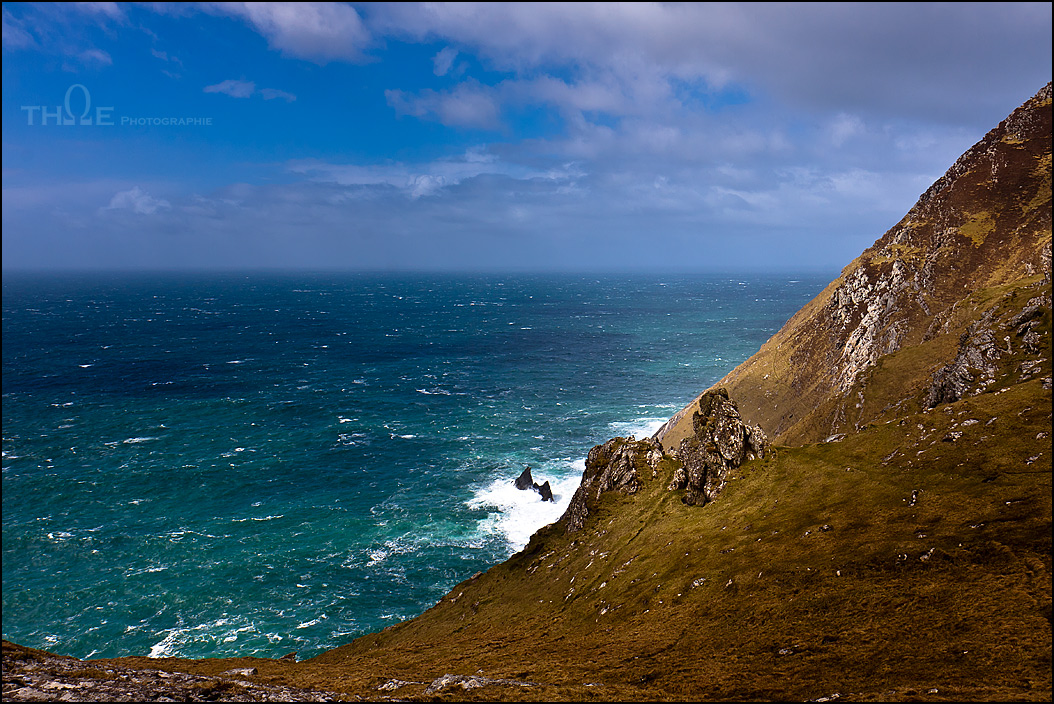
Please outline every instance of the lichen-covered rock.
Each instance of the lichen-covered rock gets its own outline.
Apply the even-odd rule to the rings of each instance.
[[[82,702],[149,701],[306,702],[325,702],[340,701],[344,698],[340,693],[296,688],[257,680],[257,668],[236,668],[214,676],[120,666],[108,661],[86,661],[36,650],[3,641],[3,701],[59,701]]]
[[[588,454],[581,484],[575,493],[562,519],[568,531],[580,530],[584,526],[587,517],[604,492],[617,490],[627,494],[634,494],[641,488],[642,482],[639,471],[647,469],[653,476],[663,456],[662,448],[658,441],[648,438],[638,441],[631,438],[618,437],[595,447]]]
[[[458,686],[465,691],[488,686],[497,686],[536,687],[538,683],[504,679],[489,678],[476,675],[469,676],[463,675],[445,674],[432,682],[425,690],[426,695],[436,694],[452,686]]]
[[[688,505],[704,504],[714,499],[725,485],[731,472],[739,467],[744,461],[764,456],[769,443],[760,426],[750,426],[743,421],[735,403],[729,399],[727,391],[722,387],[708,392],[699,398],[698,408],[692,416],[693,435],[682,440],[675,456],[682,466],[675,472],[668,490],[685,490],[683,501]]]
[[[1028,355],[1049,356],[1049,351],[1037,329],[1038,321],[1051,306],[1050,295],[1040,295],[1032,298],[1018,311],[1000,324],[993,309],[988,310],[960,336],[956,357],[934,373],[924,401],[927,408],[931,408],[943,403],[951,403],[970,395],[981,393],[996,380],[1001,362],[1013,353],[1015,343]],[[1016,343],[1007,334],[1000,340],[996,331],[1000,330],[1013,331],[1020,341]],[[1049,276],[1033,286],[1039,288],[1049,283]],[[1031,373],[1029,366],[1020,369],[1023,376]],[[1039,366],[1037,360],[1029,360],[1026,365]]]

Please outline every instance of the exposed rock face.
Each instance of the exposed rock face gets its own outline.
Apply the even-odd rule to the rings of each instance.
[[[585,524],[586,518],[604,492],[615,490],[628,494],[635,494],[642,486],[638,471],[648,470],[654,472],[663,456],[661,444],[650,438],[639,441],[619,437],[592,448],[588,455],[582,481],[575,493],[562,519],[569,531],[580,530]]]
[[[730,400],[726,389],[721,388],[705,392],[698,402],[698,410],[692,414],[693,435],[682,440],[675,456],[681,463],[668,487],[669,491],[685,489],[683,500],[687,505],[704,504],[714,499],[725,485],[731,472],[747,460],[763,456],[768,447],[768,440],[760,427],[744,423],[734,402]]]
[[[974,390],[980,390],[995,380],[998,360],[1007,352],[998,345],[994,332],[985,326],[986,320],[982,320],[970,326],[969,330],[960,337],[958,354],[954,360],[940,369],[933,377],[933,382],[927,394],[926,405],[931,408],[939,404],[955,402]]]
[[[770,443],[761,428],[743,421],[735,404],[723,388],[706,392],[698,401],[692,416],[693,435],[682,441],[679,448],[671,455],[664,452],[662,444],[653,437],[637,441],[632,438],[615,438],[593,448],[588,455],[582,481],[562,519],[568,531],[580,530],[604,492],[612,491],[633,494],[640,490],[643,480],[658,478],[660,465],[665,458],[675,465],[672,479],[666,488],[671,491],[685,490],[683,501],[689,505],[704,504],[714,499],[725,485],[731,473],[747,460],[763,457]]]
[[[1049,359],[1049,341],[1045,341],[1039,331],[1039,320],[1052,305],[1048,294],[1032,297],[1019,312],[1002,321],[996,320],[992,310],[987,311],[961,335],[956,358],[935,372],[924,403],[930,408],[942,403],[952,403],[966,396],[981,393],[995,381],[1000,372],[1000,362],[1013,353],[1016,345],[1026,354]],[[1050,283],[1049,271],[1047,276],[1033,287],[1040,288]],[[1029,367],[1019,370],[1023,381],[1029,372]]]
[[[844,269],[841,276],[801,310],[752,357],[716,384],[730,391],[745,418],[760,425],[781,442],[815,442],[840,432],[849,432],[872,419],[859,415],[867,374],[884,355],[921,343],[941,332],[955,306],[972,291],[1007,284],[1051,270],[1051,87],[1049,83],[959,158],[952,167],[925,192],[904,218]],[[671,451],[692,434],[690,412],[681,412],[655,436]],[[964,367],[949,360],[954,368],[948,370],[938,397],[952,397],[973,383],[963,375]],[[979,328],[964,345],[983,358],[993,353],[992,344],[1002,345],[1002,333],[989,340]],[[1038,345],[1031,337],[1022,344]]]

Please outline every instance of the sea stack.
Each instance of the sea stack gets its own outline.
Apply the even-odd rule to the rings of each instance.
[[[555,502],[555,500],[549,482],[547,481],[540,485],[534,481],[531,472],[530,466],[527,466],[524,470],[514,482],[517,489],[522,490],[526,490],[533,489],[539,493],[543,501]]]

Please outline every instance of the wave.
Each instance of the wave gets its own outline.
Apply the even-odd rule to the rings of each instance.
[[[122,444],[138,444],[155,440],[160,439],[156,437],[147,437],[131,437],[126,439],[122,441],[121,440]],[[108,444],[113,444],[111,443],[105,443]]]
[[[178,656],[193,645],[228,643],[236,642],[243,633],[260,633],[255,624],[247,622],[245,617],[234,618],[224,617],[212,621],[193,626],[171,628],[159,631],[166,634],[160,641],[151,646],[148,657],[155,658]],[[279,634],[262,633],[268,641],[283,640]]]
[[[533,534],[539,529],[558,520],[566,510],[574,493],[580,484],[585,465],[584,459],[574,461],[561,460],[559,465],[548,464],[537,470],[532,470],[535,481],[549,481],[556,502],[542,501],[538,493],[530,490],[517,490],[514,484],[515,475],[502,476],[476,491],[466,505],[475,509],[492,509],[486,518],[479,522],[477,530],[481,535],[501,535],[513,550],[519,550],[526,546]]]
[[[161,565],[159,566],[154,566],[138,569],[129,569],[125,571],[125,577],[130,577],[145,574],[160,572],[171,568],[167,565]]]
[[[299,623],[296,627],[298,629],[302,629],[311,627],[320,623],[329,617],[325,614],[322,615],[314,619],[307,621]]]
[[[629,421],[612,422],[609,425],[614,435],[624,437],[633,436],[639,439],[649,437],[655,434],[659,429],[668,419],[668,417],[650,417],[642,417]]]

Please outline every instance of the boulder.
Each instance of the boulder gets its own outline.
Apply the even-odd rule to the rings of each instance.
[[[668,490],[685,490],[682,500],[688,505],[705,504],[712,500],[723,488],[730,474],[745,461],[764,456],[768,446],[768,440],[761,428],[744,423],[734,402],[730,400],[724,387],[703,393],[698,402],[698,409],[692,415],[693,435],[682,440],[675,456],[682,465],[675,473]]]

